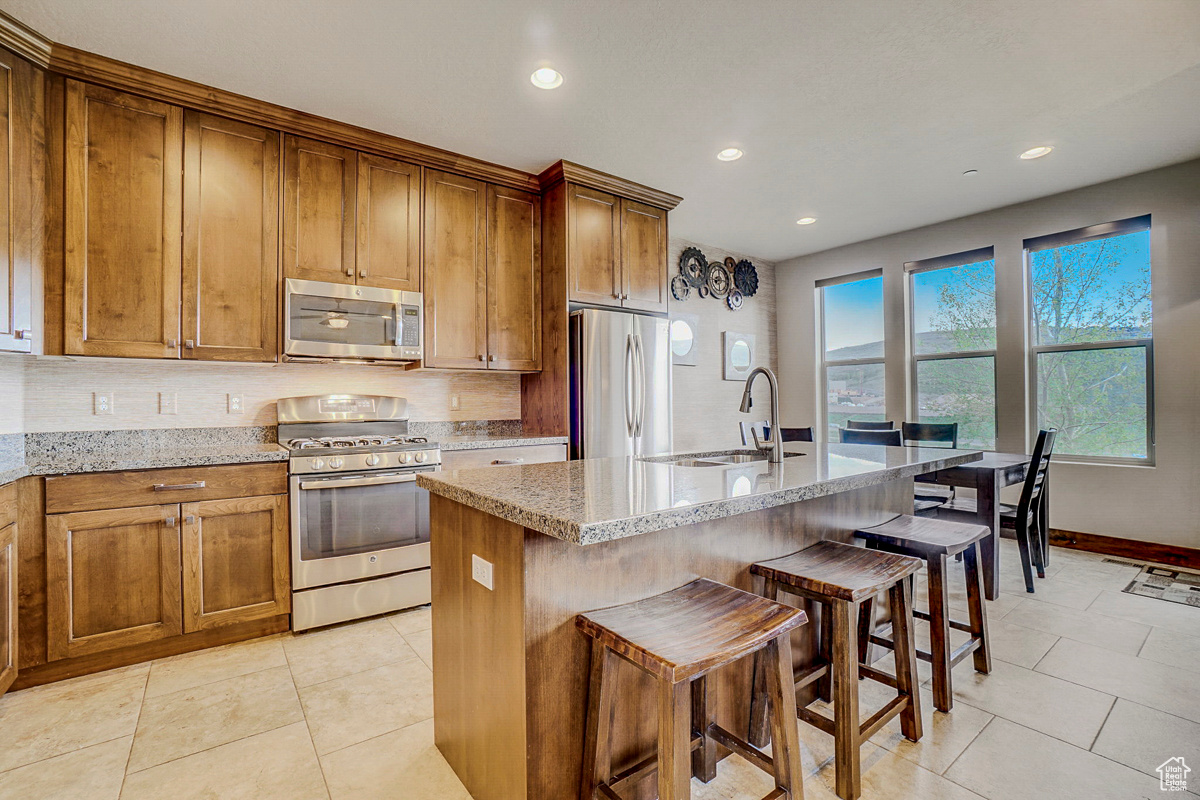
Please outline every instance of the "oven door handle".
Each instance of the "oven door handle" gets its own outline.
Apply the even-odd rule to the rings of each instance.
[[[298,487],[302,490],[328,488],[346,488],[404,483],[415,481],[418,473],[407,473],[409,474],[392,475],[368,476],[356,478],[331,478],[306,481],[301,480]]]

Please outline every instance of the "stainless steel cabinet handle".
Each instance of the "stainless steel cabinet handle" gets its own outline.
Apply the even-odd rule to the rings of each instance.
[[[195,345],[194,344],[194,340],[188,339],[184,341],[184,346],[189,349],[193,349]]]
[[[309,481],[298,481],[298,485],[301,490],[324,489],[334,489],[360,487],[415,482],[418,473],[408,473],[404,474],[391,474],[375,476],[366,476],[354,478],[336,478],[316,479]]]
[[[186,524],[194,524],[197,518],[193,515],[186,515],[184,519]]]
[[[194,482],[181,484],[153,484],[151,488],[155,491],[169,491],[184,490],[201,489],[206,487],[206,481],[198,481]]]
[[[176,518],[173,516],[169,516],[165,518],[164,522],[166,526],[171,528],[176,527]]]
[[[33,334],[32,330],[28,329],[19,329],[15,331],[15,338],[19,340],[30,340],[33,338]]]
[[[367,277],[367,271],[364,269],[359,271],[358,275],[363,278]]]
[[[523,458],[515,458],[506,460],[498,459],[491,462],[492,465],[512,465],[524,463],[525,459]]]
[[[178,347],[178,340],[174,339],[169,339],[166,344],[170,348],[174,348]]]
[[[348,276],[353,277],[354,272],[353,268],[347,268],[344,273]]]
[[[479,353],[478,358],[480,361],[484,361],[486,359],[485,358],[484,354],[480,354]]]
[[[491,363],[492,362],[496,361],[496,356],[494,355],[489,355],[488,359]]]

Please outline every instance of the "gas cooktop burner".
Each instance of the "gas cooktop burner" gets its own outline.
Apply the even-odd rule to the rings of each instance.
[[[285,442],[288,448],[294,450],[325,449],[356,448],[389,447],[423,444],[428,442],[427,437],[409,436],[365,436],[363,437],[314,437],[292,439]]]

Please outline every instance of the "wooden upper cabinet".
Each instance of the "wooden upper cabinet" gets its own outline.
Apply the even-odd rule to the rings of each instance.
[[[184,206],[182,334],[184,358],[243,361],[275,361],[277,352],[279,171],[279,134],[273,131],[189,110],[184,117]]]
[[[535,371],[541,369],[541,317],[540,198],[535,194],[488,185],[487,190],[487,313],[488,367],[493,369]]]
[[[34,288],[34,234],[40,235],[40,227],[34,224],[35,192],[42,185],[34,180],[35,140],[40,141],[41,114],[39,105],[43,96],[43,75],[30,64],[0,48],[0,350],[29,353],[33,351],[35,309]]]
[[[289,547],[286,494],[188,503],[181,505],[183,576],[183,631],[187,633],[290,613]]]
[[[18,602],[17,553],[16,538],[17,524],[14,520],[0,527],[0,694],[7,690],[15,679],[17,671],[18,636],[17,611]]]
[[[178,107],[69,80],[66,86],[64,340],[66,354],[179,358],[183,111]]]
[[[357,216],[358,234],[356,256],[357,284],[366,286],[416,292],[421,290],[420,234],[421,168],[415,165],[359,152],[357,182]]]
[[[47,614],[48,656],[50,660],[80,656],[181,634],[180,534],[177,517],[179,505],[153,506],[52,515],[46,516]]]
[[[285,137],[284,237],[284,276],[288,278],[347,283],[353,283],[355,272],[355,189],[358,169],[356,152],[342,147],[289,135]]]
[[[425,176],[424,225],[425,267],[424,274],[425,332],[425,365],[429,367],[468,369],[486,368],[487,340],[486,274],[486,185],[480,181],[428,169]]]
[[[667,312],[668,275],[667,254],[667,211],[627,199],[620,199],[621,225],[621,284],[622,306],[628,309]]]
[[[568,259],[569,301],[606,305],[619,305],[621,291],[620,265],[621,249],[621,219],[619,198],[611,194],[572,184],[568,188]]]

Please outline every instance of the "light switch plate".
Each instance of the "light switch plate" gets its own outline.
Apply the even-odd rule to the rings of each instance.
[[[244,396],[240,393],[229,393],[227,396],[227,412],[230,414],[244,414]]]
[[[458,394],[452,394],[450,398],[450,410],[460,410],[460,398]]]
[[[114,397],[112,392],[93,392],[93,413],[96,415],[113,415]]]
[[[159,392],[159,413],[166,415],[174,415],[178,413],[177,402],[177,393],[173,392]]]
[[[478,555],[472,554],[472,576],[475,581],[490,590],[494,590],[493,581],[493,564],[479,557]]]

